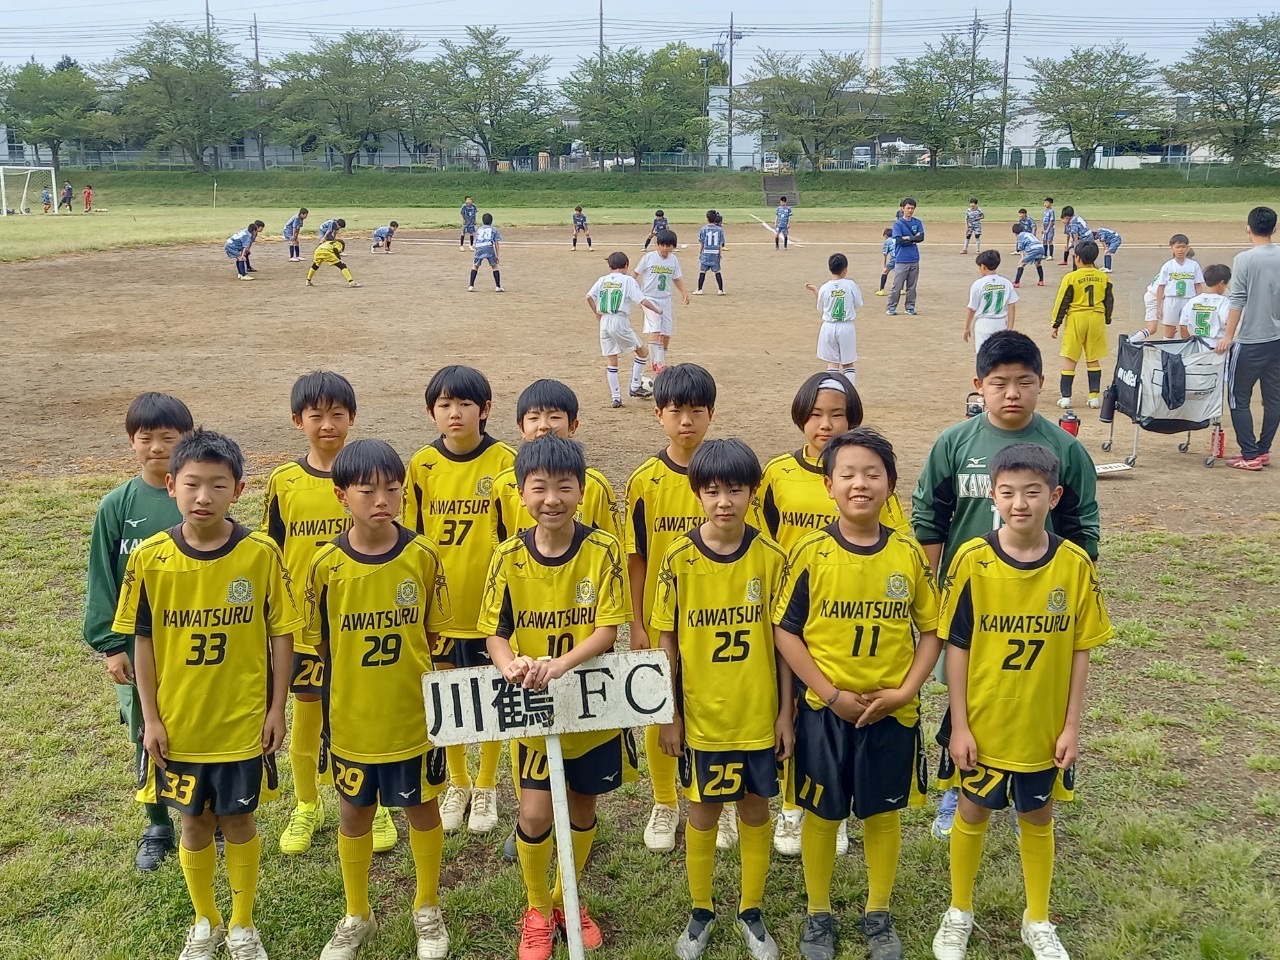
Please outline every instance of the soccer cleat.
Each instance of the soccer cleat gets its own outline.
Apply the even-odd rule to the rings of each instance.
[[[835,921],[831,913],[824,912],[806,916],[799,946],[799,951],[804,960],[834,960],[836,952],[836,936]]]
[[[1042,287],[1045,285],[1043,280],[1039,280],[1036,284],[1038,287]]]
[[[614,409],[620,409],[623,405],[623,401],[618,397],[614,397],[611,402],[611,407]]]
[[[378,245],[374,243],[371,247],[371,253],[375,253],[378,249]]]
[[[516,836],[514,828],[503,843],[503,856],[509,862],[513,863],[517,861],[518,857],[518,852],[516,844]]]
[[[1095,409],[1099,408],[1101,405],[1101,399],[1099,395],[1095,394],[1091,394],[1087,400],[1087,407]]]
[[[460,244],[459,249],[461,250],[459,251],[464,251],[466,248],[465,244]]]
[[[803,811],[782,809],[776,819],[773,842],[775,852],[781,856],[790,857],[798,857],[801,852],[801,830]]]
[[[1063,396],[1058,399],[1057,406],[1064,409],[1070,409],[1072,405],[1071,396]]]
[[[207,919],[201,918],[189,929],[184,946],[177,960],[214,960],[226,939],[226,926],[212,927]]]
[[[603,935],[601,929],[589,915],[585,905],[580,904],[579,911],[579,918],[584,950],[598,950],[603,944]],[[567,944],[567,930],[566,917],[562,909],[554,908],[552,914],[552,923],[565,939]]]
[[[867,939],[869,960],[903,960],[903,945],[894,925],[892,914],[886,910],[867,912],[862,919],[860,926]]]
[[[732,803],[727,803],[722,806],[718,821],[717,849],[724,850],[732,849],[738,842],[739,835],[736,805]]]
[[[292,813],[288,823],[281,835],[279,844],[281,853],[288,855],[298,855],[307,852],[310,848],[314,837],[323,827],[325,814],[322,797],[317,796],[317,801],[313,804],[299,802]]]
[[[958,805],[959,790],[953,787],[944,791],[939,801],[938,811],[931,828],[931,835],[938,840],[948,840],[951,835]]]
[[[376,933],[377,927],[372,915],[367,918],[347,915],[338,923],[331,938],[322,950],[319,960],[355,960],[361,946]]]
[[[474,292],[474,286],[468,286],[467,288],[467,292]]]
[[[653,397],[653,392],[647,389],[642,385],[633,385],[629,391],[629,397],[641,399],[647,399]]]
[[[726,292],[722,289],[720,289],[716,292],[718,296],[725,296]]]
[[[693,292],[693,295],[698,296],[699,296],[703,295],[704,291],[700,288]]]
[[[1020,288],[1021,285],[1020,282],[1016,282],[1011,285],[1016,289]]]
[[[495,293],[506,293],[505,289],[499,286],[495,288]]]
[[[441,960],[447,956],[450,942],[450,938],[439,906],[423,906],[414,911],[412,921],[417,940],[416,957],[420,960]]]
[[[1232,468],[1254,472],[1260,471],[1264,469],[1265,465],[1260,458],[1247,459],[1243,456],[1239,456],[1228,464]]]
[[[1104,267],[1103,272],[1108,274],[1112,273],[1112,268],[1108,267]]]
[[[1062,261],[1057,265],[1061,266],[1065,266],[1068,265],[1066,260]]]
[[[650,852],[669,852],[675,849],[676,831],[680,821],[679,806],[669,806],[662,804],[655,804],[644,832],[644,843]]]
[[[472,794],[472,787],[459,787],[451,783],[439,805],[439,810],[443,828],[445,832],[454,832],[461,828]]]
[[[174,827],[153,824],[146,827],[140,840],[135,858],[135,868],[142,873],[156,870],[160,867],[168,855],[176,849]]]
[[[886,316],[896,316],[897,312],[896,308],[891,308],[886,311]]]
[[[1024,944],[1030,948],[1035,960],[1070,960],[1069,954],[1056,933],[1056,926],[1049,921],[1033,922],[1026,921],[1025,913],[1021,929],[1021,938]]]
[[[376,811],[372,830],[373,836],[373,849],[375,853],[383,853],[388,852],[394,848],[398,840],[397,828],[391,816],[389,809],[379,804]]]
[[[701,908],[694,908],[685,930],[675,942],[674,951],[677,960],[698,960],[706,951],[711,933],[715,925],[714,912]]]
[[[760,909],[753,908],[740,913],[737,919],[737,927],[752,960],[778,960],[780,953],[779,947],[764,925]]]
[[[848,820],[842,820],[838,829],[836,840],[836,852],[837,856],[847,855],[849,851],[850,847],[848,832]]]
[[[966,247],[961,249],[961,254],[967,254],[968,252],[968,248]]]
[[[916,311],[915,307],[910,306],[906,308],[906,313],[911,316],[916,316]]]
[[[968,942],[974,928],[974,920],[972,912],[962,911],[953,907],[949,907],[933,940],[933,953],[935,960],[965,960]]]
[[[883,297],[887,296],[887,291],[882,288],[877,291],[875,295],[879,297]]]
[[[253,927],[232,927],[229,932],[225,941],[231,960],[268,960],[268,955],[262,943],[257,929]]]
[[[517,960],[550,960],[553,950],[554,925],[536,908],[530,907],[525,913],[521,923],[521,932],[517,956]]]
[[[348,284],[348,288],[358,288],[363,285],[357,281],[352,280]]]
[[[472,833],[487,833],[491,831],[497,826],[498,818],[496,789],[475,788],[472,793],[470,814],[468,821],[468,831]]]
[[[247,274],[240,275],[239,278],[240,281],[251,281],[255,279],[255,278],[246,273]]]
[[[313,286],[313,282],[310,280],[306,280],[305,284],[308,288]]]

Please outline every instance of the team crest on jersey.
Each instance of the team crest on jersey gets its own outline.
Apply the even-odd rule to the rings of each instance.
[[[228,602],[233,604],[250,603],[253,599],[253,591],[251,582],[245,578],[241,577],[235,579],[230,582],[228,592]]]
[[[396,604],[399,606],[405,606],[409,607],[418,605],[420,597],[418,584],[411,579],[407,578],[397,586],[396,597]]]
[[[578,604],[583,605],[588,605],[596,602],[597,596],[597,591],[595,586],[590,578],[584,578],[575,586],[575,599]]]
[[[1048,596],[1047,608],[1050,613],[1063,613],[1067,611],[1067,594],[1064,588],[1059,587],[1052,590]]]
[[[489,476],[485,476],[478,481],[476,488],[476,496],[481,497],[490,497],[492,493],[493,482],[493,478]]]
[[[762,582],[760,578],[754,578],[748,582],[746,592],[746,599],[748,603],[757,603],[761,601],[762,597]]]
[[[888,576],[886,587],[886,597],[890,599],[906,599],[909,595],[909,589],[907,577],[900,573],[895,573]]]

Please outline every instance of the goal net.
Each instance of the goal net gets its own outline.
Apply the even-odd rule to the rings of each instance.
[[[50,213],[56,212],[58,198],[53,169],[48,167],[0,166],[0,216],[39,214],[44,210],[43,192],[47,190],[50,198]]]

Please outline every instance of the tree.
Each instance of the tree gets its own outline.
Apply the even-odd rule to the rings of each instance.
[[[0,74],[0,118],[17,132],[21,140],[37,146],[48,145],[56,178],[59,174],[60,150],[63,143],[84,137],[90,130],[89,118],[96,108],[99,94],[92,80],[77,66],[63,70],[51,70],[33,60],[14,72]]]
[[[343,157],[343,172],[350,175],[361,150],[378,143],[381,135],[398,127],[400,110],[398,95],[406,86],[404,80],[410,69],[410,57],[418,47],[397,32],[373,30],[362,32],[352,31],[333,41],[316,38],[310,51],[291,53],[271,63],[268,70],[281,84],[281,96],[276,106],[279,130],[291,143],[313,137],[316,145],[335,149]]]
[[[1063,59],[1031,58],[1026,62],[1036,78],[1029,102],[1040,114],[1039,134],[1048,138],[1067,137],[1079,155],[1082,170],[1092,168],[1098,146],[1118,140],[1148,142],[1155,134],[1153,126],[1162,102],[1154,80],[1155,64],[1144,55],[1130,52],[1122,42],[1105,47],[1074,47]]]
[[[501,36],[495,28],[467,27],[468,43],[460,44],[447,40],[442,41],[443,53],[431,62],[422,96],[431,104],[442,133],[475,145],[485,153],[490,174],[496,172],[498,160],[549,146],[555,138],[558,122],[553,95],[544,80],[549,58],[533,56],[526,58],[521,50],[510,48],[508,38]]]
[[[153,23],[140,41],[102,69],[120,85],[124,112],[145,127],[149,146],[177,146],[185,151],[197,172],[206,172],[206,154],[220,143],[241,137],[246,129],[247,104],[238,98],[239,89],[247,86],[248,67],[235,57],[233,49],[216,31],[208,36],[204,30],[190,30],[173,24]]]
[[[776,136],[780,142],[794,139],[816,173],[831,152],[870,138],[874,130],[873,118],[880,105],[878,94],[867,92],[869,85],[861,53],[841,54],[821,52],[816,59],[806,62],[798,55],[765,50],[758,56],[743,86],[735,92],[735,107],[740,110],[745,128],[767,136]]]
[[[1166,84],[1176,93],[1188,95],[1191,101],[1188,133],[1195,142],[1205,143],[1237,164],[1268,159],[1274,153],[1280,134],[1280,15],[1270,15],[1251,20],[1233,20],[1214,25],[1200,37],[1199,44],[1184,59],[1160,71]]]
[[[885,79],[886,86],[894,95],[889,120],[890,126],[901,131],[902,136],[929,149],[929,168],[936,171],[941,154],[979,146],[1000,123],[1001,103],[998,93],[1001,80],[1000,68],[995,62],[976,56],[971,45],[958,35],[946,35],[938,45],[926,44],[920,56],[898,60]]]

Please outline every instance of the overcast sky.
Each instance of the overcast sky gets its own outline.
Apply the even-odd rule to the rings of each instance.
[[[246,0],[208,0],[214,24],[252,57],[251,20],[258,15],[262,59],[307,46],[310,35],[334,36],[348,29],[400,28],[423,44],[420,56],[430,56],[441,37],[458,38],[467,24],[496,25],[524,50],[550,56],[552,75],[568,73],[580,56],[595,52],[598,34],[598,0],[420,0],[365,0],[369,6],[347,0],[268,0],[255,5]],[[701,0],[696,4],[605,0],[605,44],[656,47],[673,40],[706,47],[724,38],[732,11],[741,37],[735,55],[735,75],[742,77],[759,48],[813,54],[819,50],[866,51],[869,0],[842,5],[825,0]],[[1123,19],[1107,17],[1121,5],[1114,0],[1071,0],[1064,4],[1014,0],[1011,70],[1015,83],[1027,76],[1027,56],[1061,56],[1073,45],[1121,39],[1162,63],[1177,60],[1216,18],[1248,17],[1276,11],[1276,5],[1224,0],[1222,8],[1196,0],[1125,0]],[[204,0],[122,0],[93,3],[82,0],[8,0],[0,6],[0,64],[15,65],[32,57],[50,64],[66,53],[86,64],[102,61],[137,38],[150,20],[161,18],[204,27]],[[885,0],[883,55],[886,66],[949,32],[968,32],[975,6],[940,0]],[[1004,0],[983,0],[975,5],[986,30],[980,42],[982,54],[1000,63],[1004,53]]]

